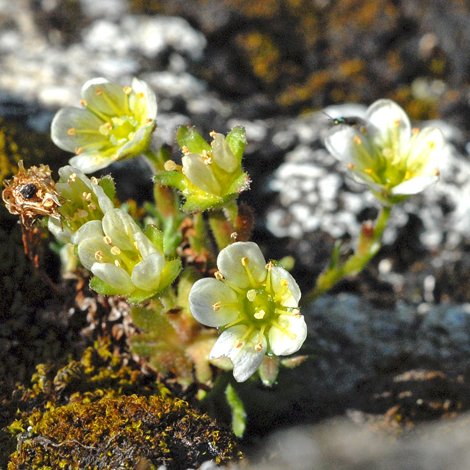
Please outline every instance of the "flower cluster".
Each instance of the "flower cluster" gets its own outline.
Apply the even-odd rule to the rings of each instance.
[[[238,196],[238,194],[249,187],[249,176],[242,170],[241,162],[246,142],[244,129],[239,127],[233,129],[226,137],[219,133],[211,132],[212,141],[210,145],[192,128],[183,126],[179,129],[177,138],[183,152],[182,167],[171,160],[166,162],[164,171],[156,175],[154,179],[156,183],[178,188],[186,199],[183,210],[189,213],[199,212],[208,209],[219,207]]]
[[[388,204],[400,202],[410,195],[421,192],[439,179],[437,165],[445,143],[442,133],[437,127],[426,127],[421,130],[412,127],[409,119],[404,110],[391,100],[381,99],[372,104],[368,109],[363,124],[356,126],[340,123],[332,127],[325,136],[325,144],[329,152],[340,161],[346,164],[354,179],[368,186],[380,200]]]
[[[56,237],[60,242],[70,242],[72,234],[76,232],[81,226],[90,221],[95,220],[101,220],[106,212],[115,207],[110,197],[114,196],[114,185],[112,180],[109,176],[100,180],[93,178],[90,179],[79,170],[70,166],[66,166],[59,169],[60,180],[55,186],[58,193],[65,202],[59,209],[60,220],[53,218],[49,218],[48,223],[48,228]]]
[[[247,380],[259,367],[266,353],[278,356],[291,354],[299,350],[306,338],[307,330],[306,323],[298,308],[301,293],[296,281],[284,268],[275,265],[271,262],[267,264],[259,247],[254,242],[237,242],[223,249],[217,259],[218,271],[215,278],[207,278],[199,280],[193,285],[189,295],[190,310],[196,320],[209,327],[225,327],[210,354],[210,358],[229,357],[233,364],[233,373],[236,380],[240,382]]]
[[[161,244],[161,232],[149,225],[146,236],[130,215],[120,209],[113,208],[107,211],[101,220],[95,220],[88,222],[78,229],[71,237],[71,243],[78,246],[78,255],[82,264],[94,274],[91,285],[96,291],[109,295],[119,295],[130,296],[130,301],[142,301],[155,295],[171,284],[178,275],[181,268],[180,260],[166,261]]]
[[[76,154],[70,161],[71,165],[85,173],[90,173],[106,167],[116,161],[136,156],[146,150],[149,145],[152,134],[156,127],[156,120],[157,107],[155,95],[146,83],[134,78],[131,86],[123,87],[117,83],[111,82],[103,78],[95,78],[85,83],[82,89],[82,99],[80,103],[84,108],[71,107],[63,108],[57,113],[52,122],[51,135],[53,141],[58,147]]]

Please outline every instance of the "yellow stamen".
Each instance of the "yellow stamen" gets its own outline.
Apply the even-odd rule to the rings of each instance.
[[[81,100],[80,99],[79,104],[85,107],[89,106],[88,105],[86,101],[85,100]]]
[[[178,165],[173,161],[171,160],[169,160],[164,163],[164,169],[168,171],[173,171],[178,169]]]
[[[106,236],[103,237],[103,240],[105,244],[110,245],[112,244],[112,241],[110,237],[106,235]]]
[[[91,193],[83,192],[81,196],[85,201],[90,201],[92,197],[92,194]]]
[[[222,280],[224,279],[223,275],[220,271],[216,271],[214,274],[214,277],[218,280]]]
[[[126,95],[130,95],[132,92],[132,87],[128,86],[127,86],[123,88],[123,90]]]
[[[354,163],[350,163],[347,165],[348,169],[353,170],[357,167],[356,166]]]
[[[116,256],[120,254],[121,252],[121,251],[117,246],[113,246],[111,249],[111,253]]]
[[[121,267],[121,265],[119,261],[117,260],[115,260],[114,263],[117,267]]]
[[[75,213],[75,216],[79,218],[84,218],[88,216],[88,212],[86,210],[82,209],[78,209]]]
[[[436,147],[436,143],[434,141],[430,141],[427,143],[429,147],[429,149],[433,150],[431,149],[434,149]]]
[[[216,138],[214,137],[218,134],[217,133],[216,131],[211,131],[209,135],[213,138]]]
[[[362,143],[361,139],[357,134],[353,139],[353,143],[356,145],[360,145]]]
[[[261,311],[256,312],[254,315],[255,318],[260,320],[263,319],[266,313],[264,310],[259,310]]]
[[[70,128],[69,130],[68,128],[67,134],[71,136],[75,136],[75,128]]]
[[[258,343],[256,344],[254,349],[257,351],[261,351],[263,348],[262,344],[260,343]]]
[[[95,94],[98,96],[103,96],[104,92],[103,93],[103,89],[98,87],[97,89],[96,87]]]
[[[373,172],[371,169],[366,169],[363,171],[367,174],[371,175]]]
[[[95,256],[94,254],[95,259],[99,261],[103,259],[103,255],[101,251],[99,251],[95,252]]]
[[[244,344],[241,341],[237,340],[236,339],[233,343],[234,347],[238,349],[242,347],[241,346]]]
[[[406,171],[404,178],[405,180],[409,180],[411,177],[411,173],[410,171]]]
[[[415,127],[415,128],[412,129],[412,135],[416,136],[417,135],[418,135],[420,131],[419,129]]]
[[[90,178],[92,183],[96,185],[100,184],[99,183],[99,179],[95,177],[92,177]]]
[[[432,175],[437,176],[441,175],[440,174],[440,173],[438,169],[434,169],[432,172]]]
[[[212,305],[213,311],[217,311],[220,310],[221,304],[221,302],[217,302]]]
[[[79,154],[83,153],[83,149],[79,147],[77,148],[75,148],[75,152],[77,155],[81,155]]]
[[[75,181],[77,177],[78,176],[74,173],[72,173],[69,177],[68,182],[71,183],[75,182]]]
[[[401,121],[400,119],[397,119],[393,121],[393,125],[397,127],[399,126]]]

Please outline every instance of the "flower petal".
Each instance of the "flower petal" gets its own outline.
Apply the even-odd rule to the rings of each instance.
[[[445,144],[445,139],[441,130],[434,127],[426,127],[421,130],[414,141],[412,139],[412,146],[406,159],[406,163],[409,170],[415,173],[429,173],[436,169],[443,151]]]
[[[391,189],[391,194],[395,196],[404,195],[411,195],[419,193],[426,189],[430,186],[436,183],[439,179],[439,175],[421,175],[423,176],[418,176],[399,184]]]
[[[214,140],[211,142],[213,159],[218,166],[224,170],[230,173],[234,172],[237,168],[239,164],[237,159],[230,148],[223,134],[218,133],[214,136]]]
[[[260,249],[256,243],[250,242],[236,242],[223,249],[219,254],[217,260],[217,266],[227,281],[239,287],[244,288],[250,287],[251,283],[245,268],[242,264],[241,260],[246,257],[248,261],[248,267],[256,282],[264,282],[267,272],[265,259]]]
[[[214,327],[218,327],[223,326],[237,319],[243,306],[238,304],[237,294],[229,287],[222,282],[212,278],[205,278],[195,282],[191,289],[189,296],[189,300],[190,310],[194,318],[199,322],[207,326]],[[214,310],[213,306],[220,301],[220,306],[218,310]]]
[[[48,230],[61,242],[66,243],[70,242],[72,233],[63,225],[61,225],[61,222],[57,219],[50,217],[48,219]]]
[[[273,325],[269,331],[269,344],[272,351],[275,355],[288,355],[297,352],[305,341],[307,334],[307,328],[304,317],[302,315],[297,317],[289,315],[280,315],[277,321],[280,323],[284,332],[274,326]],[[291,335],[286,335],[284,331],[288,331]]]
[[[152,253],[134,267],[131,278],[134,285],[139,288],[148,291],[158,290],[161,274],[166,264],[165,258],[159,253]]]
[[[71,239],[71,243],[75,245],[79,245],[81,241],[87,239],[98,238],[102,238],[104,235],[102,228],[102,222],[99,220],[94,220],[88,222],[83,225],[72,235]]]
[[[129,104],[130,108],[136,115],[136,119],[140,122],[150,119],[155,120],[157,113],[157,103],[155,94],[147,83],[136,78],[134,78],[132,82],[132,88],[135,93],[132,93],[129,98]],[[141,99],[137,101],[137,97],[141,94],[143,95]],[[145,107],[141,105],[145,103]]]
[[[109,245],[105,244],[102,237],[100,238],[86,238],[81,241],[78,246],[78,256],[81,262],[86,269],[91,269],[93,265],[97,262],[96,254],[99,252],[110,259],[110,249]]]
[[[131,251],[135,251],[134,238],[134,233],[143,233],[131,216],[127,213],[120,209],[116,208],[106,213],[102,221],[104,233],[111,238],[112,244],[118,247],[122,250]]]
[[[111,286],[118,290],[123,295],[129,295],[136,289],[128,273],[122,268],[110,263],[94,263],[90,269],[93,274]]]
[[[271,270],[272,285],[276,296],[276,300],[278,300],[282,306],[289,307],[297,307],[301,296],[300,288],[295,280],[288,271],[281,267],[275,266]],[[282,286],[283,280],[287,281],[287,288]]]
[[[89,152],[77,155],[73,157],[69,160],[70,165],[74,166],[76,168],[80,169],[83,173],[88,174],[107,167],[116,161],[112,156],[103,156],[103,154],[99,152]]]
[[[398,144],[397,152],[399,153],[404,150],[411,136],[411,123],[405,111],[397,104],[393,100],[382,99],[373,103],[368,109],[366,114],[366,118],[373,127],[371,131],[374,140],[380,148],[394,148]]]
[[[259,335],[259,331],[255,330],[243,342],[241,347],[235,347],[236,342],[240,340],[248,329],[243,325],[237,325],[228,329],[221,334],[213,348],[210,354],[210,358],[229,357],[233,364],[233,374],[236,381],[241,382],[246,380],[254,374],[261,364],[267,349],[267,343],[266,338],[262,334],[261,343],[263,348],[258,351],[254,348],[258,343]]]
[[[88,81],[83,85],[82,92],[82,97],[87,102],[89,110],[95,110],[108,116],[114,116],[119,117],[127,114],[126,111],[127,96],[124,92],[124,87],[118,83],[112,82],[104,78],[95,78]]]
[[[200,189],[208,193],[219,196],[221,192],[221,188],[210,167],[210,165],[206,165],[203,158],[199,155],[195,153],[182,157],[183,169],[184,174],[190,182]]]
[[[51,124],[51,137],[53,142],[60,148],[67,151],[74,152],[78,148],[93,145],[99,148],[107,144],[107,138],[99,133],[98,129],[103,123],[103,121],[86,108],[66,107],[57,112]],[[79,132],[82,130],[94,130],[97,132]],[[74,129],[74,133],[69,133],[70,129]]]

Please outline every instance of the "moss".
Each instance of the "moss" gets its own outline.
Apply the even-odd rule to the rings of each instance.
[[[205,415],[200,415],[181,400],[172,400],[154,396],[148,398],[135,395],[116,398],[103,398],[97,402],[85,404],[73,403],[57,408],[42,414],[34,413],[30,418],[32,428],[22,438],[17,451],[12,455],[8,470],[27,468],[45,470],[49,468],[87,469],[134,468],[142,458],[156,465],[165,465],[170,469],[176,469],[200,466],[204,461],[215,459],[218,464],[240,456],[229,432],[220,430],[212,420]]]
[[[145,457],[155,464],[164,464],[177,469],[180,462],[189,467],[210,459],[218,459],[222,462],[239,455],[231,432],[221,431],[207,416],[200,416],[183,401],[165,398],[171,392],[151,373],[145,374],[129,364],[121,355],[114,351],[111,340],[103,339],[86,349],[79,361],[71,360],[63,367],[59,364],[39,364],[32,378],[30,388],[18,387],[11,400],[2,402],[7,415],[11,416],[8,429],[11,436],[8,440],[5,433],[0,433],[0,451],[7,455],[18,449],[11,457],[9,469],[26,468],[65,468],[60,465],[78,468],[74,459],[80,456],[81,468],[115,468],[126,463],[132,469],[141,457]],[[149,413],[153,416],[142,423],[140,417]],[[109,462],[102,467],[100,462]],[[184,444],[178,443],[178,439],[182,439]],[[0,461],[0,468],[6,463]]]

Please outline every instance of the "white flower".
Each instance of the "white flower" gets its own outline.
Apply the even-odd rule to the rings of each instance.
[[[240,382],[247,380],[259,367],[266,353],[277,355],[289,355],[299,350],[307,335],[306,323],[298,308],[298,304],[301,294],[297,283],[285,269],[266,262],[258,246],[251,242],[237,242],[223,249],[217,259],[218,271],[215,278],[207,278],[199,280],[193,285],[189,295],[190,310],[196,320],[207,326],[225,328],[211,351],[210,358],[229,357],[233,364],[233,373],[236,380]]]
[[[64,199],[65,203],[58,209],[61,216],[60,221],[49,217],[48,224],[48,229],[55,235],[57,239],[63,242],[70,242],[71,235],[88,221],[95,220],[101,220],[106,212],[114,208],[114,204],[100,185],[100,181],[95,178],[90,179],[79,170],[68,165],[59,169],[60,180],[56,185],[57,192]]]
[[[387,203],[398,202],[413,194],[421,192],[439,179],[437,165],[445,143],[442,132],[438,128],[428,127],[421,130],[416,128],[412,129],[410,121],[404,110],[391,100],[382,99],[375,102],[368,108],[364,122],[358,125],[338,124],[331,128],[325,136],[325,145],[329,152],[348,167],[354,179],[369,186],[380,199]]]
[[[71,236],[71,242],[78,246],[78,255],[81,263],[97,277],[113,288],[122,295],[129,295],[138,289],[148,292],[157,292],[160,287],[160,278],[166,264],[165,258],[157,248],[136,224],[130,215],[119,209],[112,209],[107,211],[102,220],[95,220],[87,223]]]
[[[58,147],[77,154],[70,161],[71,165],[86,173],[90,173],[102,168],[106,167],[115,161],[136,156],[147,149],[156,126],[156,120],[157,107],[155,95],[146,83],[134,78],[131,86],[123,87],[117,83],[111,82],[103,78],[96,78],[86,82],[82,89],[82,99],[80,103],[84,108],[70,107],[64,108],[58,111],[53,120],[51,130],[51,138]]]

